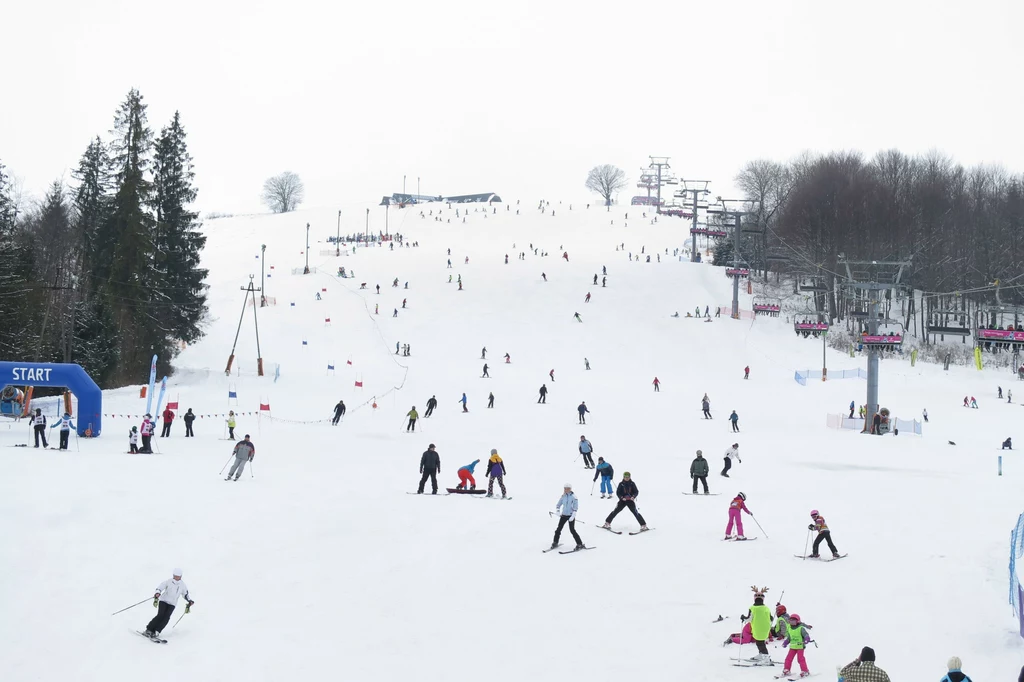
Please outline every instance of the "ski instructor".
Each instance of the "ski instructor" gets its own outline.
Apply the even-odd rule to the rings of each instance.
[[[181,568],[174,568],[172,578],[163,582],[156,588],[154,596],[154,607],[158,608],[158,613],[148,624],[144,633],[147,637],[156,638],[166,626],[177,604],[179,597],[184,596],[187,603],[185,613],[189,613],[190,607],[195,603],[190,598],[186,584],[181,580],[182,572]]]

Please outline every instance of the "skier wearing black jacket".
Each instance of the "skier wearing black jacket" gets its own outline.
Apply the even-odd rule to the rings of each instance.
[[[186,430],[185,437],[194,437],[193,427],[193,423],[196,417],[191,408],[189,408],[183,418]]]
[[[438,486],[436,476],[440,471],[440,459],[439,455],[435,450],[435,446],[432,442],[421,456],[420,469],[420,473],[422,474],[417,493],[421,495],[424,491],[425,484],[428,478],[431,480],[432,488],[432,494],[437,494]]]
[[[432,396],[426,403],[427,408],[424,417],[426,418],[430,417],[437,405],[437,401],[435,396]]]
[[[648,530],[645,520],[639,513],[635,504],[635,500],[638,495],[638,488],[632,480],[629,472],[624,472],[622,481],[618,484],[616,492],[619,501],[616,507],[613,511],[607,518],[603,527],[607,529],[610,528],[610,524],[617,514],[625,508],[628,508],[641,526],[641,531]]]
[[[332,420],[332,425],[337,425],[340,420],[344,415],[346,411],[346,407],[344,403],[341,399],[334,409],[334,416]]]

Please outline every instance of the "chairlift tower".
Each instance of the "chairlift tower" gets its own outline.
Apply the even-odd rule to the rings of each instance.
[[[718,206],[708,208],[707,213],[720,215],[724,217],[730,217],[734,218],[733,235],[733,267],[737,269],[744,264],[740,253],[743,216],[750,215],[758,213],[753,208],[754,200],[725,199],[717,197]],[[739,285],[740,275],[736,274],[733,278],[733,296],[731,317],[739,320]],[[726,206],[732,203],[745,204],[749,206],[746,210],[730,209]]]
[[[655,177],[657,206],[657,212],[660,213],[662,204],[661,193],[661,187],[668,184],[677,184],[678,182],[671,173],[667,172],[671,167],[668,161],[670,157],[661,157],[649,156],[650,161],[649,168],[652,173]]]
[[[696,247],[698,220],[698,210],[700,206],[700,199],[709,195],[708,185],[711,181],[701,180],[692,180],[680,179],[683,187],[675,192],[676,197],[684,198],[692,197],[692,218],[691,241],[691,262],[696,262],[698,252]]]
[[[911,265],[910,261],[891,262],[873,261],[849,261],[840,253],[838,263],[846,268],[847,280],[845,286],[865,293],[868,305],[867,318],[869,336],[874,337],[878,335],[879,313],[879,299],[881,292],[901,288],[901,280],[905,269]],[[868,424],[879,409],[878,399],[879,349],[885,345],[866,344],[868,352],[865,432],[869,432]],[[859,266],[867,269],[854,272],[850,266]]]

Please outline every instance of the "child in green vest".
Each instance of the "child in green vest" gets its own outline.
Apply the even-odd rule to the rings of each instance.
[[[802,624],[798,614],[789,614],[789,620],[785,623],[786,629],[786,640],[784,644],[788,643],[789,649],[784,664],[783,675],[788,675],[794,658],[798,660],[801,670],[800,677],[805,677],[810,674],[805,659],[804,649],[806,644],[810,642],[811,638],[806,628]]]

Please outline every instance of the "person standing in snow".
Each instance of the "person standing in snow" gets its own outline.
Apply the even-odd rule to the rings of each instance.
[[[468,407],[467,405],[468,401],[467,397],[464,392],[458,402],[462,404],[463,410],[464,413],[468,412]]]
[[[479,458],[471,463],[462,467],[457,470],[457,474],[460,482],[456,487],[457,490],[461,490],[466,489],[471,490],[475,490],[476,487],[473,475],[476,465],[480,462]]]
[[[231,480],[233,476],[235,481],[239,479],[245,467],[247,461],[251,462],[254,458],[255,448],[253,444],[250,440],[249,434],[246,434],[243,440],[237,443],[233,451],[235,457],[235,461],[228,473],[226,480]]]
[[[705,495],[709,494],[708,485],[706,479],[709,473],[709,465],[707,460],[703,456],[701,450],[696,450],[696,458],[691,462],[690,473],[692,480],[692,493],[697,495],[698,481],[703,484],[703,490]]]
[[[160,437],[169,437],[171,425],[175,416],[173,411],[168,406],[162,414],[163,422],[162,429]]]
[[[744,380],[749,380],[750,368],[749,366],[745,366],[744,371]]]
[[[339,400],[334,409],[334,416],[332,420],[332,425],[337,425],[345,413],[346,409],[343,400]]]
[[[424,417],[429,418],[436,407],[437,403],[436,396],[432,395],[432,397],[426,402],[427,409]]]
[[[830,531],[823,518],[816,508],[810,512],[813,522],[808,525],[808,530],[816,531],[817,535],[813,544],[811,558],[819,558],[819,547],[822,541],[825,541],[832,552],[833,558],[839,558],[839,554],[831,538]]]
[[[142,447],[139,453],[148,454],[152,454],[151,441],[154,431],[154,424],[152,421],[152,416],[147,413],[141,426],[140,432],[142,440]]]
[[[182,572],[181,568],[175,568],[171,579],[165,580],[155,589],[154,600],[154,607],[159,609],[157,615],[147,624],[145,634],[148,638],[156,638],[166,626],[177,604],[179,598],[183,596],[187,603],[185,613],[190,613],[190,608],[195,602],[190,599],[188,588],[182,580]]]
[[[51,429],[59,427],[59,450],[68,450],[70,430],[76,427],[72,420],[71,416],[68,412],[64,412],[63,416],[56,421],[51,425]]]
[[[30,423],[33,429],[34,434],[35,448],[38,448],[41,438],[44,448],[48,448],[48,443],[46,437],[46,418],[42,413],[40,408],[36,408],[35,413],[32,417]]]
[[[234,430],[236,426],[235,412],[229,411],[228,417],[226,421],[229,433],[228,438],[233,441],[235,440]]]
[[[771,666],[772,664],[767,648],[766,642],[770,634],[772,617],[769,608],[763,604],[767,587],[760,589],[754,586],[755,599],[753,604],[750,608],[747,615],[751,623],[751,634],[758,651],[758,655],[754,660],[754,666]]]
[[[415,432],[415,424],[419,416],[414,405],[412,408],[406,415],[408,417],[407,432]]]
[[[546,396],[549,390],[546,388],[546,384],[542,384],[541,388],[539,389],[539,393],[538,404],[542,403],[546,404]]]
[[[731,423],[733,432],[739,432],[738,423],[739,418],[737,413],[734,409],[730,414],[729,419]]]
[[[488,397],[488,401],[487,408],[490,408],[489,409],[494,407],[494,397],[493,392],[490,392]]]
[[[846,682],[890,682],[889,675],[882,669],[875,666],[875,651],[870,647],[863,647],[859,657],[844,667],[838,672],[838,676]]]
[[[710,402],[706,393],[702,399],[702,405],[703,415],[705,419],[711,419],[712,417],[710,411]]]
[[[736,540],[746,540],[743,531],[741,512],[752,515],[752,512],[745,506],[746,495],[741,491],[730,503],[729,515],[727,527],[725,533],[725,540],[732,540],[732,530],[735,523],[737,531]]]
[[[503,477],[506,473],[504,462],[496,449],[492,449],[487,464],[488,487],[486,497],[492,497],[494,482],[497,481],[501,492],[502,498],[506,498],[507,492],[503,482]]]
[[[585,403],[586,402],[581,402],[577,409],[579,417],[579,423],[585,425],[586,423],[585,418],[585,414],[590,412]]]
[[[421,478],[418,488],[418,494],[422,494],[428,477],[432,485],[432,494],[436,495],[438,490],[437,475],[441,469],[441,463],[439,455],[435,449],[435,445],[431,443],[421,457],[420,468]]]
[[[739,463],[743,463],[738,454],[738,443],[734,443],[731,448],[727,449],[724,456],[724,467],[721,473],[722,476],[729,477],[728,473],[732,466],[731,460],[735,457]]]
[[[601,494],[601,499],[612,498],[613,488],[611,482],[614,472],[612,465],[606,462],[603,457],[599,457],[594,476],[594,481],[597,481],[598,476],[602,477],[600,486]]]
[[[585,466],[588,469],[595,468],[594,462],[592,457],[593,449],[592,444],[586,439],[584,435],[581,435],[578,447],[580,453],[583,457]]]
[[[566,483],[563,487],[563,494],[556,504],[556,511],[559,515],[559,522],[555,532],[551,547],[552,550],[558,546],[561,533],[564,526],[568,524],[570,532],[577,544],[575,549],[579,550],[584,548],[585,546],[581,538],[575,529],[575,519],[578,508],[578,500],[574,494],[570,483]]]
[[[590,368],[591,370],[589,361],[586,357],[585,359],[585,370],[588,370],[589,372]]]
[[[555,380],[554,375],[554,371],[552,368],[549,372],[549,377],[552,382],[556,381]]]
[[[186,430],[185,437],[194,437],[193,427],[193,423],[196,417],[191,408],[189,408],[183,418]]]
[[[485,363],[483,366],[482,374],[482,378],[483,377],[489,378],[488,367],[489,366]]]
[[[655,376],[653,383],[654,388],[654,392],[660,392],[660,383],[659,379]]]
[[[486,359],[486,354],[487,350],[486,347],[483,347],[481,353],[481,359]]]
[[[629,472],[624,472],[622,480],[617,487],[616,494],[619,499],[617,506],[613,511],[606,519],[603,528],[610,529],[610,524],[617,514],[625,508],[629,509],[641,527],[640,530],[643,531],[649,530],[642,515],[638,511],[634,500],[638,497],[638,488],[632,480]]]
[[[849,418],[852,419],[854,418],[855,405],[855,401],[851,401],[849,407],[850,415],[849,413]]]
[[[133,426],[129,432],[130,454],[138,454],[139,451],[137,446],[139,437],[138,432],[138,427]]]
[[[972,682],[968,676],[961,671],[962,663],[960,658],[956,656],[952,656],[947,663],[948,672],[939,682]]]
[[[811,640],[810,634],[801,622],[799,615],[794,613],[790,615],[784,622],[786,636],[783,645],[788,645],[789,650],[784,662],[783,675],[789,675],[794,657],[798,661],[801,670],[800,677],[806,677],[810,674],[805,658],[805,647]]]

